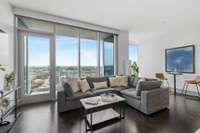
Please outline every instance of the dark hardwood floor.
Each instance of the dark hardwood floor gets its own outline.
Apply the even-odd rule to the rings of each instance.
[[[195,99],[187,97],[187,98],[180,96],[176,96],[170,95],[170,105],[169,110],[163,110],[152,115],[148,116],[126,105],[126,118],[120,122],[111,125],[95,131],[95,133],[193,133],[200,128],[200,103],[199,99]],[[56,103],[40,103],[42,104],[37,104],[25,106],[22,109],[22,114],[11,131],[11,133],[85,133],[85,122],[80,120],[80,112],[79,110],[63,113],[58,116],[57,110]]]

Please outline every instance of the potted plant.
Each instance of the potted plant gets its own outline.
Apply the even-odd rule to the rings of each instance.
[[[131,70],[132,75],[133,75],[138,77],[139,73],[139,67],[136,62],[133,62],[132,66],[131,64],[132,72]]]
[[[5,82],[5,87],[4,85],[5,89],[4,87],[5,90],[10,90],[11,88],[12,86],[13,88],[13,82],[15,79],[15,73],[13,72],[6,74],[4,78]]]

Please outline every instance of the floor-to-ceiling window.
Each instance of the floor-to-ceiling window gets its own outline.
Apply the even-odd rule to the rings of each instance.
[[[25,51],[26,55],[25,56],[26,62],[25,60],[26,70],[25,76],[26,84],[26,94],[34,94],[39,92],[41,93],[48,92],[50,87],[49,83],[50,73],[50,61],[49,53],[50,47],[50,40],[48,37],[42,36],[32,35],[26,34],[26,38],[27,40],[25,44]]]
[[[138,60],[138,46],[133,44],[129,44],[129,62],[130,60],[132,65],[135,61],[137,64]]]
[[[98,47],[97,32],[86,30],[81,30],[80,33],[80,67],[81,77],[94,76],[98,76],[98,62],[97,58],[98,54]]]
[[[65,26],[58,26],[57,24],[56,29],[56,67],[57,77],[56,75],[57,82],[61,80],[60,79],[67,77],[79,77],[79,73],[78,58],[78,39],[77,37],[78,33],[75,28],[73,28]]]
[[[19,45],[18,54],[20,64],[18,64],[20,81],[19,83],[22,87],[23,96],[24,95],[40,94],[48,92],[51,93],[51,92],[55,93],[55,84],[60,82],[62,78],[69,77],[105,76],[110,76],[115,74],[114,69],[115,67],[114,62],[117,60],[115,56],[115,51],[114,49],[117,43],[117,35],[114,34],[91,30],[72,26],[59,24],[35,19],[32,18],[20,17],[17,16],[17,21],[16,26],[19,39],[20,37]]]
[[[128,48],[129,52],[129,67],[128,65],[129,69],[129,73],[134,74],[135,74],[135,71],[134,73],[132,68],[136,68],[134,67],[138,66],[138,46],[133,44],[129,44],[129,50]]]
[[[105,33],[101,33],[100,36],[100,75],[102,75],[103,77],[103,75],[107,76],[114,75],[114,35]]]
[[[20,56],[19,62],[20,62],[19,66],[19,70],[21,79],[21,83],[20,85],[22,89],[22,93],[27,96],[30,95],[50,94],[50,90],[54,87],[51,84],[52,77],[50,76],[51,74],[51,63],[52,65],[51,58],[52,40],[53,34],[52,35],[48,34],[46,34],[46,32],[50,33],[52,32],[53,33],[53,24],[51,23],[24,17],[19,17],[17,23],[17,27],[21,30],[18,30],[19,44],[19,58]],[[40,30],[40,32],[37,31]]]

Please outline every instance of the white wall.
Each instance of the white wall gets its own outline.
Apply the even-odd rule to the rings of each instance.
[[[128,57],[128,51],[129,37],[129,33],[125,31],[121,31],[119,34],[118,43],[118,74],[128,74],[128,62],[129,64]]]
[[[177,29],[169,29],[168,31],[157,34],[151,38],[146,39],[142,40],[139,41],[139,58],[140,72],[141,76],[150,77],[156,77],[154,76],[156,72],[165,72],[165,49],[170,48],[194,44],[196,49],[196,57],[195,61],[196,65],[196,73],[194,74],[186,74],[177,77],[177,88],[182,89],[184,81],[189,79],[193,79],[197,74],[200,74],[200,27],[198,26],[198,22],[194,22],[194,23],[186,25],[184,25],[181,27],[177,25]],[[173,86],[173,79],[172,75],[167,75],[169,74],[165,73],[168,78],[170,82],[170,86],[174,87]],[[196,91],[196,88],[193,87],[192,91]]]
[[[14,54],[13,49],[14,45],[13,45],[14,40],[13,29],[14,21],[14,17],[10,6],[6,0],[0,0],[0,29],[4,30],[7,33],[2,34],[1,32],[0,37],[0,64],[3,64],[6,68],[8,71],[12,71],[14,67]],[[0,89],[2,89],[3,85],[3,78],[5,73],[1,72],[0,73]]]

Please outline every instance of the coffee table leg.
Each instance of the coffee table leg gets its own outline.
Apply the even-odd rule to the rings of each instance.
[[[93,131],[93,126],[92,128],[93,124],[92,125],[93,122],[92,117],[92,113],[91,111],[90,118],[90,123],[91,121],[90,129],[92,133]]]
[[[120,117],[120,121],[122,117],[121,107],[121,103],[120,101],[119,105]]]
[[[123,101],[122,105],[123,103],[123,120],[125,117],[125,103]]]
[[[87,133],[87,114],[85,109],[83,109],[83,118],[85,121],[85,125],[86,133]]]

